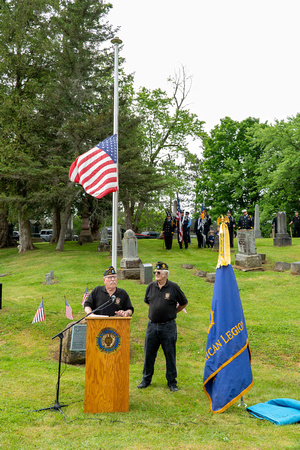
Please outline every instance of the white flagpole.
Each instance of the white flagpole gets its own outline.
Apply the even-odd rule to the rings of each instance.
[[[117,135],[117,159],[118,157],[118,117],[119,109],[118,86],[118,55],[119,45],[123,42],[117,37],[111,40],[114,45],[115,49],[114,70],[114,116],[113,133]],[[118,190],[115,192],[113,192],[113,201],[112,214],[113,218],[112,229],[112,265],[117,271],[117,230],[118,208]],[[117,161],[117,178],[119,184],[118,173],[118,158]]]

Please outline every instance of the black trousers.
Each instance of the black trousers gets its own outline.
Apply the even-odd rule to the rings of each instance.
[[[173,385],[177,385],[176,352],[177,328],[175,320],[171,321],[163,324],[157,324],[150,321],[149,320],[146,332],[144,353],[145,353],[143,376],[143,380],[148,384],[150,384],[154,373],[154,366],[158,350],[161,344],[166,360],[166,378],[169,386]]]
[[[166,236],[165,237],[165,241],[166,249],[170,250],[172,247],[172,243],[173,237],[172,235],[168,235]]]
[[[200,248],[204,246],[203,239],[203,235],[201,234],[197,234],[198,246],[198,248]]]
[[[293,237],[300,237],[300,227],[294,227],[293,233]]]

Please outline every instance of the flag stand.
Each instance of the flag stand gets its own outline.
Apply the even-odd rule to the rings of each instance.
[[[59,403],[59,390],[60,386],[61,368],[62,345],[63,336],[66,331],[74,326],[92,314],[114,303],[115,301],[115,297],[116,296],[112,295],[109,300],[84,316],[75,322],[69,325],[63,330],[54,336],[53,335],[52,340],[58,337],[60,338],[59,357],[58,375],[58,379],[56,387],[56,397],[54,405],[49,407],[33,410],[33,412],[36,412],[50,410],[58,411],[64,415],[65,415],[61,408],[68,406],[69,405],[63,405]]]

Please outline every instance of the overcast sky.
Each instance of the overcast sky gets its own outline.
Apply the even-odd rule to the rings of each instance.
[[[110,0],[114,7],[107,18],[113,26],[121,26],[117,36],[123,41],[123,48],[120,55],[126,59],[125,69],[129,73],[135,73],[135,82],[136,88],[143,86],[150,89],[158,88],[167,89],[167,78],[184,66],[188,74],[192,76],[192,89],[188,99],[189,109],[206,123],[205,130],[210,131],[225,115],[239,121],[251,116],[273,124],[275,119],[281,120],[300,112],[300,64],[299,60],[300,36],[300,0],[150,0]]]

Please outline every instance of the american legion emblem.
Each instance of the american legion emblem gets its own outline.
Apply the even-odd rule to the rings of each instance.
[[[117,351],[121,343],[121,338],[118,334],[117,331],[111,328],[105,328],[100,331],[96,337],[96,344],[99,349],[101,352],[110,353]]]

